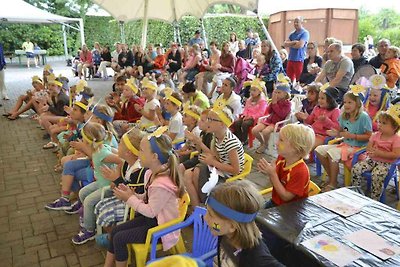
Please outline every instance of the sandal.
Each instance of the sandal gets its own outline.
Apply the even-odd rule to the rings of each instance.
[[[8,118],[7,116],[8,120],[15,120],[21,118],[18,116],[13,117],[11,114]]]
[[[265,151],[266,147],[263,145],[261,145],[261,146],[257,148],[255,152],[258,154],[263,154]]]
[[[58,146],[57,144],[53,142],[50,142],[43,146],[43,149],[49,149],[54,148]]]
[[[321,191],[323,193],[328,192],[332,190],[335,190],[336,188],[336,187],[329,184],[328,184],[322,188]]]
[[[55,164],[54,171],[56,172],[60,172],[64,169],[63,168],[61,164],[57,164],[56,166]]]
[[[2,116],[7,117],[8,117],[13,114],[9,113],[8,111],[7,113],[3,113]]]

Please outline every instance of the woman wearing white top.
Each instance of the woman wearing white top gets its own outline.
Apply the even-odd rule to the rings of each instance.
[[[232,32],[230,35],[229,48],[232,54],[235,55],[239,51],[238,42],[237,36],[235,32]]]

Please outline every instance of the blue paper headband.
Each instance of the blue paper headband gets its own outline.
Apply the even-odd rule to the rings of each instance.
[[[152,151],[158,155],[158,160],[162,163],[160,164],[164,164],[168,162],[168,158],[165,157],[161,151],[156,141],[156,137],[154,136],[152,136],[149,140],[152,150]]]
[[[112,122],[113,118],[113,117],[105,115],[107,114],[102,113],[95,108],[93,110],[93,114],[97,117],[103,120],[108,122]]]
[[[80,93],[84,99],[88,100],[93,96],[90,96],[87,94],[83,92]]]
[[[238,222],[241,223],[249,223],[255,220],[256,216],[257,216],[257,212],[255,213],[249,214],[236,211],[224,205],[219,202],[214,198],[211,195],[207,200],[206,204],[212,208],[213,210],[222,215],[228,218]]]

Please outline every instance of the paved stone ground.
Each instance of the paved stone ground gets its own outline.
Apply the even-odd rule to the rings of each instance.
[[[44,209],[44,205],[59,197],[59,190],[60,174],[54,172],[53,167],[56,163],[56,158],[51,151],[46,151],[41,148],[47,141],[42,140],[43,131],[37,128],[37,123],[27,118],[22,118],[15,121],[9,121],[4,117],[0,117],[0,252],[1,266],[50,266],[54,267],[63,266],[103,266],[105,250],[99,248],[92,242],[77,247],[71,243],[70,238],[79,231],[77,215],[68,216],[64,212],[48,211]],[[12,67],[6,68],[6,83],[11,101],[1,101],[0,114],[11,108],[18,96],[30,88],[30,78],[34,75],[41,75],[41,69],[31,68],[31,69]],[[254,156],[253,170],[248,178],[257,184],[262,189],[270,186],[268,179],[258,173],[255,165],[260,156],[249,149],[248,153]],[[110,91],[112,81],[88,81],[98,98]],[[77,79],[71,77],[72,73],[61,63],[52,63],[56,74],[62,73],[70,78],[71,85],[76,83]],[[388,198],[389,205],[395,206],[394,195],[389,193]],[[185,234],[190,240],[190,232]],[[315,173],[313,165],[310,172]]]

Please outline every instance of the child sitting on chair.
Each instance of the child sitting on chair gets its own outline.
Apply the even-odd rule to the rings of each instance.
[[[369,95],[364,104],[364,108],[370,117],[372,121],[372,127],[373,131],[378,131],[378,118],[381,111],[385,111],[390,103],[390,97],[389,92],[387,88],[385,88],[386,80],[383,75],[373,75],[366,82],[370,88]]]
[[[139,125],[140,129],[150,132],[153,132],[157,128],[156,124],[157,120],[156,108],[160,107],[160,103],[158,99],[156,99],[158,88],[156,83],[148,80],[149,79],[143,79],[142,90],[142,95],[145,99],[145,103],[143,107],[137,104],[134,105],[137,112],[141,113],[140,123]]]
[[[262,154],[268,146],[269,137],[274,130],[276,123],[285,119],[289,115],[291,110],[290,93],[290,87],[288,83],[280,83],[275,86],[274,92],[273,90],[271,101],[266,110],[268,116],[256,125],[252,130],[253,135],[255,136],[260,143],[260,145],[257,149],[255,153]]]
[[[383,64],[381,65],[380,69],[382,73],[386,78],[387,86],[390,88],[395,88],[397,82],[400,76],[400,48],[399,48],[395,46],[390,46],[387,51],[385,55],[385,60]]]
[[[224,183],[217,186],[213,189],[206,202],[207,208],[207,212],[204,218],[210,229],[213,235],[218,236],[218,249],[217,258],[218,266],[267,266],[276,267],[285,266],[280,263],[272,256],[262,238],[261,233],[254,221],[258,212],[262,206],[263,199],[252,183],[244,180],[228,183]]]
[[[362,174],[367,171],[371,171],[371,178],[372,182],[371,191],[371,198],[378,201],[381,195],[384,181],[391,165],[394,161],[400,157],[400,137],[398,134],[400,127],[400,105],[392,105],[388,111],[380,113],[378,119],[378,132],[373,133],[370,138],[367,147],[367,156],[366,160],[356,163],[352,169],[352,184],[359,187],[363,178]]]
[[[337,144],[319,145],[315,150],[316,154],[322,165],[327,172],[329,179],[328,183],[322,189],[322,191],[328,191],[336,188],[337,184],[337,178],[339,171],[339,161],[349,162],[352,158],[357,149],[366,145],[372,132],[372,123],[367,113],[363,111],[362,101],[364,97],[363,93],[365,88],[360,85],[355,85],[344,95],[343,102],[343,111],[339,118],[340,130],[328,130],[327,132],[330,136],[337,137],[343,137],[343,143]]]
[[[314,109],[319,103],[318,102],[319,95],[321,84],[317,83],[318,84],[311,84],[307,86],[305,90],[307,93],[307,97],[301,101],[302,105],[301,110],[295,114],[296,118],[300,121],[304,121],[304,117],[310,115]]]
[[[309,170],[303,159],[307,157],[313,147],[315,140],[315,136],[314,132],[311,128],[301,124],[288,124],[281,129],[279,133],[279,139],[277,145],[278,155],[279,155],[274,165],[270,163],[265,159],[261,158],[257,165],[260,171],[268,176],[273,187],[272,194],[272,199],[265,204],[265,208],[269,208],[308,197],[310,177]]]

